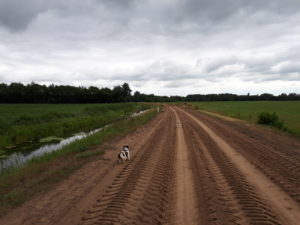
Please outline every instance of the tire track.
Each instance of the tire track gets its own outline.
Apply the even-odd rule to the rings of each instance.
[[[197,224],[199,220],[197,207],[196,200],[195,184],[194,182],[192,169],[190,161],[189,152],[187,147],[183,130],[181,122],[175,110],[171,108],[175,114],[176,120],[176,163],[175,170],[176,176],[176,195],[174,196],[175,200],[175,205],[174,209],[175,213],[173,224]]]
[[[150,184],[145,192],[145,196],[141,205],[138,211],[134,224],[150,224],[148,225],[157,224],[165,224],[169,221],[170,217],[170,204],[172,192],[172,187],[174,183],[174,173],[173,169],[174,159],[174,155],[172,151],[164,151],[160,158],[160,163],[157,165],[152,178]]]
[[[105,165],[100,166],[97,161],[87,170],[83,170],[79,174],[85,179],[76,179],[69,182],[71,186],[83,181],[87,183],[85,189],[88,193],[83,199],[87,202],[81,205],[84,212],[76,211],[77,215],[71,212],[63,218],[57,219],[57,213],[62,214],[72,210],[64,206],[53,212],[54,218],[50,220],[48,212],[65,200],[57,198],[50,202],[50,207],[47,211],[47,216],[42,214],[47,210],[41,210],[39,218],[34,218],[24,224],[67,224],[89,225],[96,224],[118,224],[153,225],[157,224],[226,225],[235,225],[239,224],[248,225],[290,225],[298,223],[300,211],[297,204],[294,200],[298,196],[296,191],[293,199],[280,189],[278,182],[283,182],[282,187],[291,184],[295,185],[281,189],[293,191],[300,180],[295,175],[299,170],[297,153],[293,159],[294,149],[288,153],[274,147],[248,137],[226,124],[219,123],[210,118],[172,106],[165,108],[165,112],[143,130],[134,133],[117,141],[112,149],[119,148],[124,141],[134,146],[132,162],[116,166],[114,150],[106,153],[107,160]],[[78,198],[74,198],[72,203],[76,206],[80,204]],[[277,181],[272,181],[265,176],[271,177],[277,175]],[[268,157],[274,161],[263,165],[259,165],[267,161]],[[70,187],[69,192],[77,189]],[[17,221],[25,221],[20,217]],[[81,189],[86,184],[80,184]],[[60,193],[61,197],[67,193]],[[289,177],[288,169],[292,175]],[[52,195],[47,195],[50,200]],[[285,167],[287,164],[295,164]],[[101,173],[97,169],[102,168]],[[13,224],[23,224],[22,222]]]
[[[254,138],[250,138],[243,133],[244,131],[240,128],[236,128],[235,124],[230,125],[237,129],[230,128],[229,125],[224,126],[224,122],[210,118],[206,116],[193,112],[189,111],[190,113],[197,118],[201,119],[207,125],[214,129],[216,133],[227,140],[230,144],[233,147],[266,175],[293,199],[300,203],[300,152],[296,145],[289,148],[282,143],[268,140],[268,142],[262,141],[261,138],[257,137],[253,134],[250,135]]]
[[[162,126],[160,130],[152,136],[143,148],[146,151],[141,151],[135,158],[135,159],[126,165],[110,186],[102,198],[98,199],[91,210],[83,217],[83,224],[142,224],[157,224],[161,224],[167,217],[167,208],[165,203],[168,199],[170,183],[168,182],[172,182],[172,156],[171,152],[172,148],[168,149],[165,147],[172,143],[175,135],[170,135],[170,131],[174,130],[173,117],[167,118],[168,126]]]
[[[216,145],[214,149],[220,149],[217,151],[210,151],[212,157],[224,173],[227,178],[227,180],[239,201],[239,203],[243,205],[243,209],[253,224],[259,223],[274,224],[297,224],[299,217],[299,210],[297,204],[278,188],[262,174],[258,171],[243,157],[234,150],[231,146],[218,136],[210,129],[196,118],[184,111],[180,110],[182,112],[187,116],[195,121],[202,133],[199,137],[203,137],[204,133],[208,134],[207,140],[209,140]]]
[[[193,167],[195,168],[194,177],[197,189],[199,206],[199,213],[201,217],[199,223],[204,225],[211,224],[224,224],[228,225],[235,224],[249,224],[249,221],[243,213],[239,204],[228,182],[217,165],[208,152],[214,150],[213,142],[209,139],[205,133],[199,135],[198,130],[200,129],[193,122],[180,112],[180,115],[183,121],[185,134],[189,141],[188,146],[191,152],[191,156]],[[204,144],[203,140],[207,140],[208,141]]]

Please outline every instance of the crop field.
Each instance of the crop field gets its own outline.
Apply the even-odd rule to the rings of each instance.
[[[300,101],[244,101],[219,101],[217,102],[196,102],[191,104],[196,105],[199,109],[208,111],[231,117],[249,121],[255,123],[257,122],[258,116],[260,112],[276,113],[283,122],[289,131],[297,136],[300,136]]]
[[[144,104],[132,103],[119,103],[117,104],[0,104],[0,150],[6,150],[28,142],[35,142],[50,136],[65,137],[74,133],[98,128],[130,114],[147,108],[148,106]]]
[[[55,224],[59,225],[72,224],[88,225],[97,224],[203,224],[207,225],[224,224],[228,225],[259,224],[278,224],[291,225],[298,224],[300,218],[299,171],[298,167],[300,160],[300,139],[257,126],[250,126],[244,123],[221,119],[182,105],[174,104],[165,104],[163,110],[150,110],[137,116],[123,117],[102,130],[43,156],[30,161],[21,167],[10,170],[0,177],[0,224],[15,225],[24,225],[39,224],[48,225]],[[130,160],[118,164],[118,155],[125,144],[130,148]],[[281,116],[281,111],[275,111]]]

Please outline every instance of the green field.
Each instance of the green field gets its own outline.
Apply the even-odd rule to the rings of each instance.
[[[93,161],[98,160],[101,155],[104,154],[106,149],[99,145],[110,139],[123,135],[135,130],[139,127],[148,122],[156,116],[158,112],[155,110],[150,110],[136,117],[122,117],[122,119],[115,121],[111,126],[104,128],[101,132],[97,132],[85,138],[76,141],[56,151],[45,154],[28,162],[21,167],[11,169],[8,173],[0,174],[0,217],[21,204],[35,196],[40,192],[44,192],[50,188],[56,183],[64,179],[86,163]],[[135,108],[139,106],[134,106]]]
[[[279,118],[283,120],[285,125],[289,131],[299,137],[300,135],[300,101],[238,101],[224,101],[220,102],[193,102],[192,104],[197,106],[199,109],[208,111],[231,117],[249,121],[256,124],[259,112],[267,112],[271,113],[275,112],[279,117]]]
[[[126,116],[149,107],[149,105],[138,103],[118,103],[114,104],[0,104],[0,150],[7,150],[17,145],[21,145],[28,142],[37,142],[41,139],[51,136],[62,137],[66,137],[74,133],[98,128]]]

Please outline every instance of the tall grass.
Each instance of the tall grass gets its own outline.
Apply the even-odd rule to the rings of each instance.
[[[84,139],[78,140],[65,147],[60,150],[41,156],[30,161],[23,166],[22,167],[13,169],[7,173],[0,175],[0,216],[6,214],[7,212],[31,198],[40,192],[48,189],[53,184],[65,178],[84,164],[90,161],[94,160],[106,151],[96,146],[114,137],[127,133],[136,129],[149,121],[157,114],[156,110],[152,110],[136,117],[127,117],[114,123],[114,124]]]
[[[258,120],[259,114],[262,112],[270,113],[271,114],[276,113],[280,119],[284,121],[285,126],[290,132],[299,137],[300,137],[300,101],[225,101],[221,102],[193,102],[192,104],[196,106],[200,109],[232,117],[240,119],[249,121],[255,124]]]
[[[89,130],[101,127],[125,116],[149,107],[148,105],[137,103],[118,103],[116,104],[79,104],[75,105],[41,104],[30,104],[26,105],[22,104],[0,104],[0,149],[3,148],[28,142],[36,141],[42,138],[50,136],[58,136],[65,137],[76,132]]]

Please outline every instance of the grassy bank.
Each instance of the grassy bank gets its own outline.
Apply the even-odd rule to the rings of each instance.
[[[196,102],[190,103],[196,106],[200,109],[216,113],[227,116],[249,121],[253,123],[256,123],[258,119],[258,115],[262,112],[273,113],[275,112],[284,123],[288,130],[296,136],[300,137],[300,101],[246,101],[242,102],[234,101],[225,101],[223,102]]]
[[[60,150],[51,153],[35,159],[29,162],[22,167],[11,171],[7,174],[0,176],[0,216],[2,216],[12,209],[30,199],[37,194],[48,189],[53,184],[65,178],[84,164],[95,159],[105,152],[103,149],[97,149],[96,146],[110,139],[134,130],[151,120],[157,113],[156,110],[151,110],[137,117],[136,117],[119,120],[111,126],[106,128],[101,131],[81,140],[76,141]]]
[[[17,145],[21,145],[28,142],[36,142],[43,138],[51,136],[65,137],[77,132],[89,130],[101,127],[123,117],[124,115],[128,115],[146,108],[150,106],[138,103],[118,103],[116,104],[51,104],[0,104],[0,149],[5,150]]]

